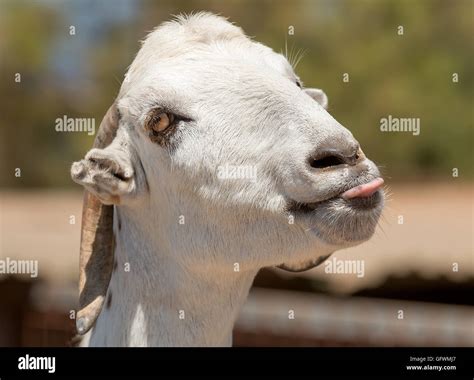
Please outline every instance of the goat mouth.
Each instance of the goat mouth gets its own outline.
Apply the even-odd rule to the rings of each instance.
[[[311,203],[302,203],[294,201],[290,201],[288,208],[289,213],[310,214],[317,210],[320,207],[337,201],[338,203],[342,202],[346,206],[354,210],[369,211],[378,207],[383,200],[383,194],[381,188],[384,182],[383,178],[377,178],[365,183],[344,190],[339,194],[317,202]]]

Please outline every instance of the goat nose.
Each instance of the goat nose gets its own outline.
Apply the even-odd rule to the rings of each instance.
[[[363,160],[366,157],[357,143],[353,148],[349,149],[326,148],[326,149],[319,150],[314,154],[309,157],[309,164],[312,168],[321,169],[342,165],[344,164],[353,166],[357,164]]]

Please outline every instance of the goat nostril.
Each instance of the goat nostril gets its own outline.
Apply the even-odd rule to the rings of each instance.
[[[362,161],[365,157],[364,153],[360,147],[360,145],[355,155],[355,158],[356,162]]]
[[[363,152],[358,145],[354,148],[356,149],[351,149],[351,152],[348,152],[349,149],[335,149],[333,148],[329,149],[327,148],[314,154],[309,157],[308,163],[312,168],[321,169],[343,165],[347,165],[354,166],[360,163],[365,157]]]
[[[327,155],[329,156],[325,156],[318,159],[311,158],[310,161],[310,165],[311,167],[320,169],[329,167],[334,166],[340,165],[345,163],[345,161],[341,158],[337,156],[331,155]]]

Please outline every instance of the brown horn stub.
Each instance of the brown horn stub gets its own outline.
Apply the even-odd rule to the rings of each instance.
[[[79,308],[76,319],[76,327],[79,334],[85,334],[92,327],[100,313],[103,305],[112,273],[114,257],[113,216],[113,206],[103,205],[100,200],[89,192],[85,191],[83,205],[81,233],[79,290],[80,291]],[[94,148],[105,148],[112,142],[115,137],[118,126],[118,112],[114,103],[103,118],[94,142]]]

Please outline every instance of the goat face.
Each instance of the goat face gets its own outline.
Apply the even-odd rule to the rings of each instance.
[[[72,177],[106,204],[120,204],[132,211],[140,209],[140,220],[145,220],[151,234],[156,234],[162,243],[172,247],[184,261],[226,263],[242,262],[254,267],[280,265],[289,270],[307,269],[321,262],[324,257],[338,249],[354,245],[368,239],[373,233],[383,206],[382,180],[374,163],[367,159],[353,136],[326,111],[327,97],[320,89],[305,89],[285,57],[247,38],[240,29],[219,17],[207,14],[199,14],[161,25],[149,35],[129,70],[115,105],[119,116],[117,136],[105,149],[92,149],[83,161],[73,164]],[[193,255],[194,247],[208,246],[208,256]],[[178,230],[180,218],[184,221]]]

